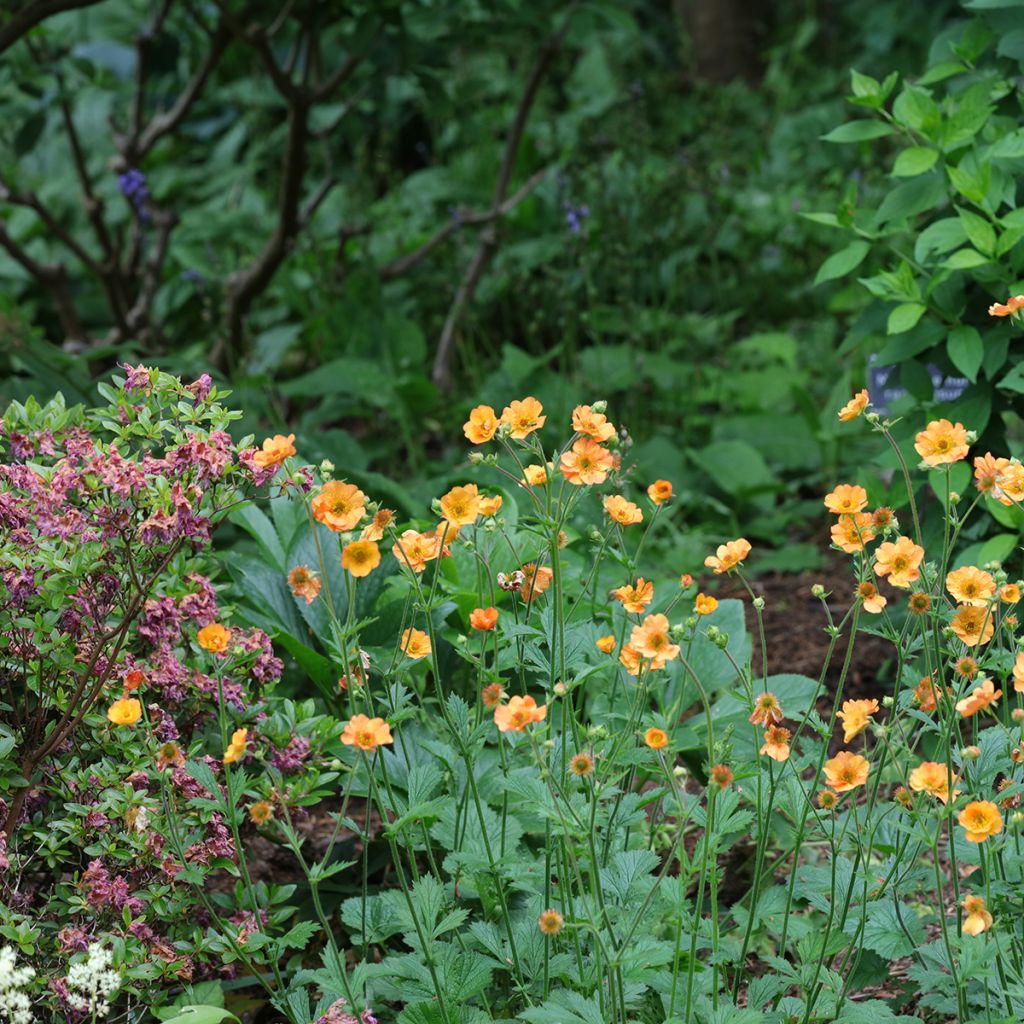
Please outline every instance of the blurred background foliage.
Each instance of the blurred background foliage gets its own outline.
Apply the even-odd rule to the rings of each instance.
[[[242,432],[295,431],[304,457],[324,459],[404,514],[415,514],[453,478],[466,455],[460,428],[469,407],[533,393],[562,424],[576,402],[607,398],[612,418],[630,431],[637,482],[672,478],[684,507],[666,539],[690,563],[712,542],[741,531],[772,551],[760,566],[794,570],[820,564],[821,484],[877,455],[877,443],[841,441],[834,410],[866,382],[870,358],[895,367],[896,412],[938,408],[929,368],[967,375],[990,442],[1005,445],[1018,376],[1008,325],[988,326],[983,309],[1017,282],[1024,225],[1012,218],[1016,143],[994,144],[1019,132],[1021,40],[1019,0],[681,0],[556,3],[545,0],[372,0],[360,3],[249,0],[33,0],[0,17],[0,406],[31,393],[89,400],[91,381],[119,361],[154,363],[190,378],[209,370],[245,410]],[[867,472],[879,500],[890,499],[884,459]],[[979,255],[948,259],[962,244]],[[993,239],[971,217],[996,225]]]

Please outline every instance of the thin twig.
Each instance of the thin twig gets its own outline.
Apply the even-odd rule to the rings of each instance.
[[[13,13],[8,21],[0,26],[0,54],[21,38],[30,30],[44,20],[56,14],[96,5],[102,0],[34,0]]]

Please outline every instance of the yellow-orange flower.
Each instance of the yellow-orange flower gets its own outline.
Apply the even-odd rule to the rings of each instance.
[[[666,732],[660,728],[652,727],[647,730],[644,735],[644,741],[647,746],[654,750],[661,750],[668,746],[669,738]]]
[[[473,524],[479,514],[480,500],[477,485],[471,483],[463,486],[455,486],[440,499],[441,514],[448,523],[457,526],[464,526]]]
[[[1019,295],[1008,298],[1005,304],[995,303],[991,304],[988,308],[988,315],[996,317],[1002,317],[1015,315],[1024,305],[1024,295]]]
[[[545,721],[547,709],[545,705],[537,705],[533,697],[514,695],[507,704],[496,707],[494,713],[494,720],[500,732],[522,732],[528,724]]]
[[[480,496],[479,512],[481,516],[486,517],[493,516],[501,509],[503,502],[502,496],[499,495],[495,496]]]
[[[628,674],[634,676],[639,675],[642,665],[642,660],[640,655],[631,645],[627,644],[622,647],[619,657],[619,660]]]
[[[712,767],[709,774],[710,780],[720,788],[724,790],[730,786],[734,780],[734,774],[730,768],[725,764],[719,763]]]
[[[439,553],[439,542],[437,536],[433,533],[421,533],[410,529],[403,532],[392,548],[392,553],[401,566],[407,567],[418,573],[423,572],[426,566],[426,562],[437,558]]]
[[[1007,507],[1024,502],[1024,466],[1014,458],[1006,465],[997,478],[996,486],[991,493],[999,502]]]
[[[359,540],[347,544],[342,551],[341,562],[342,568],[346,570],[354,577],[360,578],[368,576],[381,562],[381,556],[378,546],[371,540]]]
[[[479,631],[490,631],[495,628],[499,617],[498,609],[492,606],[485,608],[477,608],[472,611],[469,617],[469,622],[472,629]]]
[[[868,390],[863,389],[852,397],[850,401],[841,408],[838,413],[838,417],[842,422],[850,421],[860,416],[870,402]]]
[[[624,526],[643,522],[643,514],[638,506],[619,495],[606,497],[603,502],[604,507],[613,520]]]
[[[548,467],[536,464],[524,466],[524,481],[526,485],[533,487],[537,487],[545,485],[548,481]]]
[[[377,717],[371,719],[366,714],[356,714],[347,722],[341,735],[342,743],[349,746],[355,746],[365,751],[374,751],[379,746],[393,743],[393,738],[388,724],[384,719]]]
[[[365,514],[366,495],[355,485],[339,481],[330,481],[324,484],[319,495],[312,500],[312,508],[314,517],[334,532],[345,532],[354,529]]]
[[[387,530],[395,521],[395,511],[385,508],[379,508],[374,514],[370,523],[362,529],[360,536],[360,540],[379,541],[383,539]]]
[[[585,436],[576,440],[570,449],[562,454],[560,462],[560,470],[570,484],[578,486],[596,485],[604,482],[613,466],[613,455],[590,437]]]
[[[872,514],[865,512],[848,515],[840,515],[837,521],[831,528],[830,533],[833,544],[845,552],[851,554],[863,550],[866,544],[875,539],[877,535],[874,526]]]
[[[932,761],[924,761],[910,773],[908,781],[911,789],[917,792],[925,792],[938,799],[944,804],[948,803],[950,776],[946,764]],[[951,778],[954,785],[959,777],[954,773]],[[953,799],[960,795],[960,791],[954,789]]]
[[[669,660],[678,656],[680,647],[672,643],[669,633],[670,626],[667,616],[660,614],[646,616],[642,623],[633,627],[629,643],[643,658],[651,660],[653,669],[662,669]]]
[[[464,434],[469,441],[475,444],[480,444],[488,442],[494,437],[499,425],[499,420],[493,408],[487,405],[478,405],[470,412],[468,421],[463,425]]]
[[[848,743],[867,728],[872,716],[879,711],[879,705],[877,699],[861,699],[857,700],[844,701],[842,707],[836,716],[843,722],[844,734],[844,742]]]
[[[293,444],[295,437],[294,433],[287,436],[276,435],[263,441],[261,450],[255,452],[253,456],[253,462],[262,468],[266,468],[279,465],[284,459],[296,454],[296,450]]]
[[[655,505],[660,505],[673,498],[673,486],[670,481],[658,479],[647,488],[648,496]]]
[[[133,725],[142,717],[142,707],[139,699],[122,697],[112,703],[107,712],[107,717],[110,722],[118,726]]]
[[[1003,820],[997,805],[990,801],[972,801],[965,806],[958,816],[958,822],[964,828],[967,841],[975,843],[981,843],[1002,831],[1003,827]]]
[[[294,567],[289,573],[287,578],[292,594],[298,597],[303,597],[308,605],[314,601],[321,591],[321,580],[317,574],[304,565]]]
[[[561,914],[557,911],[553,909],[548,909],[542,912],[538,920],[538,927],[541,933],[548,936],[553,936],[558,934],[562,929],[564,924],[564,920]]]
[[[717,609],[718,605],[717,599],[712,596],[700,593],[695,597],[694,609],[698,615],[709,615]]]
[[[546,566],[539,566],[533,562],[522,565],[521,570],[524,575],[524,582],[519,594],[524,600],[528,601],[544,593],[553,582],[553,570]]]
[[[225,765],[235,763],[241,760],[244,756],[246,749],[246,743],[248,731],[244,727],[234,731],[228,746],[223,756],[223,762]]]
[[[783,710],[779,701],[775,694],[766,691],[758,695],[754,700],[754,709],[748,720],[753,724],[771,725],[780,723],[784,717]]]
[[[970,936],[976,936],[988,930],[993,925],[993,917],[987,909],[984,898],[980,896],[967,894],[962,902],[962,906],[965,912],[962,928],[963,933]]]
[[[849,751],[840,751],[836,756],[825,762],[824,769],[826,781],[831,788],[838,792],[845,792],[864,784],[868,777],[870,765],[867,759]]]
[[[959,604],[984,607],[996,592],[996,583],[991,574],[974,566],[966,566],[946,574],[946,586],[949,592]]]
[[[998,591],[999,598],[1001,602],[1009,604],[1018,603],[1021,599],[1021,588],[1019,584],[1015,583],[1006,583]]]
[[[953,463],[966,457],[969,449],[966,428],[959,422],[954,424],[944,418],[928,423],[925,430],[918,433],[915,439],[915,449],[927,465],[934,466]]]
[[[495,707],[501,703],[505,696],[505,691],[500,683],[495,682],[485,685],[481,692],[481,702],[484,707],[491,708]]]
[[[955,634],[966,646],[973,647],[989,643],[994,633],[994,626],[993,617],[990,609],[983,607],[959,606],[949,626]]]
[[[791,732],[786,728],[772,724],[766,728],[764,736],[765,741],[759,752],[762,756],[766,754],[775,761],[784,762],[790,757],[791,749],[789,743]]]
[[[418,660],[429,656],[432,650],[431,640],[428,634],[422,630],[409,628],[403,631],[399,648],[412,660]]]
[[[868,500],[866,490],[858,485],[841,484],[824,497],[824,505],[831,512],[838,515],[851,515],[861,511],[866,507]]]
[[[931,599],[929,595],[922,591],[916,591],[909,596],[908,603],[908,607],[911,612],[918,615],[923,615],[929,611],[931,607]]]
[[[983,456],[976,456],[973,461],[975,485],[977,489],[983,493],[991,493],[996,491],[999,476],[1006,470],[1010,463],[1009,459],[994,457],[990,451]]]
[[[869,613],[874,614],[880,614],[887,605],[887,599],[879,593],[874,584],[867,580],[860,583],[856,589],[856,593],[861,599],[863,608]]]
[[[704,563],[706,567],[713,569],[715,574],[721,574],[729,571],[744,561],[751,551],[751,545],[746,539],[740,538],[718,546],[715,555],[706,556]]]
[[[883,542],[876,551],[874,569],[876,575],[888,577],[890,585],[908,590],[910,585],[920,577],[919,567],[924,557],[924,549],[906,537],[900,537],[894,542]]]
[[[253,823],[258,825],[265,824],[271,820],[274,814],[273,805],[267,801],[258,801],[250,806],[249,811],[249,818]]]
[[[542,427],[546,420],[541,403],[531,395],[520,401],[513,401],[504,409],[501,419],[501,423],[508,427],[510,436],[516,439],[523,439]]]
[[[1012,673],[1014,691],[1020,693],[1024,693],[1024,652],[1017,654],[1014,663]]]
[[[616,431],[614,426],[603,413],[595,412],[590,405],[581,405],[574,409],[572,415],[572,427],[577,433],[587,436],[598,442],[605,442],[615,435]]]
[[[614,634],[610,634],[597,638],[595,644],[602,653],[609,654],[613,652],[616,646],[616,642]]]
[[[971,717],[979,711],[989,707],[997,702],[1002,697],[1002,690],[996,690],[991,680],[983,677],[979,686],[975,687],[968,696],[957,702],[956,709],[963,717]]]
[[[218,623],[212,623],[199,630],[197,636],[197,641],[203,649],[213,653],[223,653],[229,645],[231,637],[230,630]]]
[[[635,583],[626,585],[612,591],[612,595],[622,603],[626,611],[637,614],[643,613],[644,609],[653,600],[654,592],[653,582],[647,581],[640,576]]]

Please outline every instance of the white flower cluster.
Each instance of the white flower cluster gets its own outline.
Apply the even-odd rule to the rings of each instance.
[[[4,946],[0,951],[0,1020],[8,1024],[34,1024],[29,995],[23,990],[35,975],[35,971],[29,967],[16,968],[16,952],[11,946]]]
[[[86,961],[70,965],[66,981],[69,990],[68,1001],[73,1008],[84,1012],[88,1012],[95,1018],[105,1017],[110,1010],[109,997],[120,989],[121,977],[117,971],[111,970],[112,954],[99,943],[93,943],[88,948]]]

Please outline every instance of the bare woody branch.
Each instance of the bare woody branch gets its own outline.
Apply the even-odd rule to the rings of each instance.
[[[37,25],[51,16],[68,11],[94,6],[103,0],[35,0],[24,5],[12,14],[9,20],[0,26],[0,53],[2,53]]]

